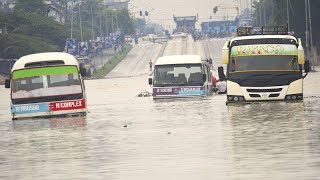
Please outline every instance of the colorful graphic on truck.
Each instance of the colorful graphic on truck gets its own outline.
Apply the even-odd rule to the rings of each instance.
[[[169,95],[202,95],[206,92],[204,92],[204,87],[162,87],[156,88],[157,87],[153,88],[153,94],[154,96]]]
[[[295,45],[291,45],[271,44],[259,44],[257,45],[248,45],[238,46],[232,47],[231,52],[231,57],[248,56],[271,55],[288,55],[297,56],[298,53],[297,48]]]

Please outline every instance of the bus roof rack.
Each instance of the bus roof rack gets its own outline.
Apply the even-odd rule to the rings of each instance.
[[[237,36],[243,36],[260,35],[288,35],[288,28],[285,26],[267,26],[265,27],[239,27],[237,30]]]

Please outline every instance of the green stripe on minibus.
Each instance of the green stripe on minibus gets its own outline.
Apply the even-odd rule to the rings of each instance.
[[[28,69],[18,70],[13,72],[13,79],[17,79],[30,77],[48,75],[54,75],[73,74],[78,74],[78,71],[76,66],[62,66],[60,67],[50,67],[40,68]]]

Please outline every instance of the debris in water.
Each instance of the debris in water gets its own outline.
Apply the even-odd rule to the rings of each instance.
[[[145,90],[144,90],[141,92],[136,96],[141,97],[148,97],[152,96],[152,93],[149,92]]]
[[[127,127],[127,125],[122,126],[125,127]]]

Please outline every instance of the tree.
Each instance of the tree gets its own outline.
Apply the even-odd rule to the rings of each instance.
[[[27,0],[18,0],[17,4],[16,2],[15,10],[19,12],[25,12],[33,14],[44,15],[46,15],[47,12],[45,2],[44,4],[44,0],[31,0],[33,1]]]

